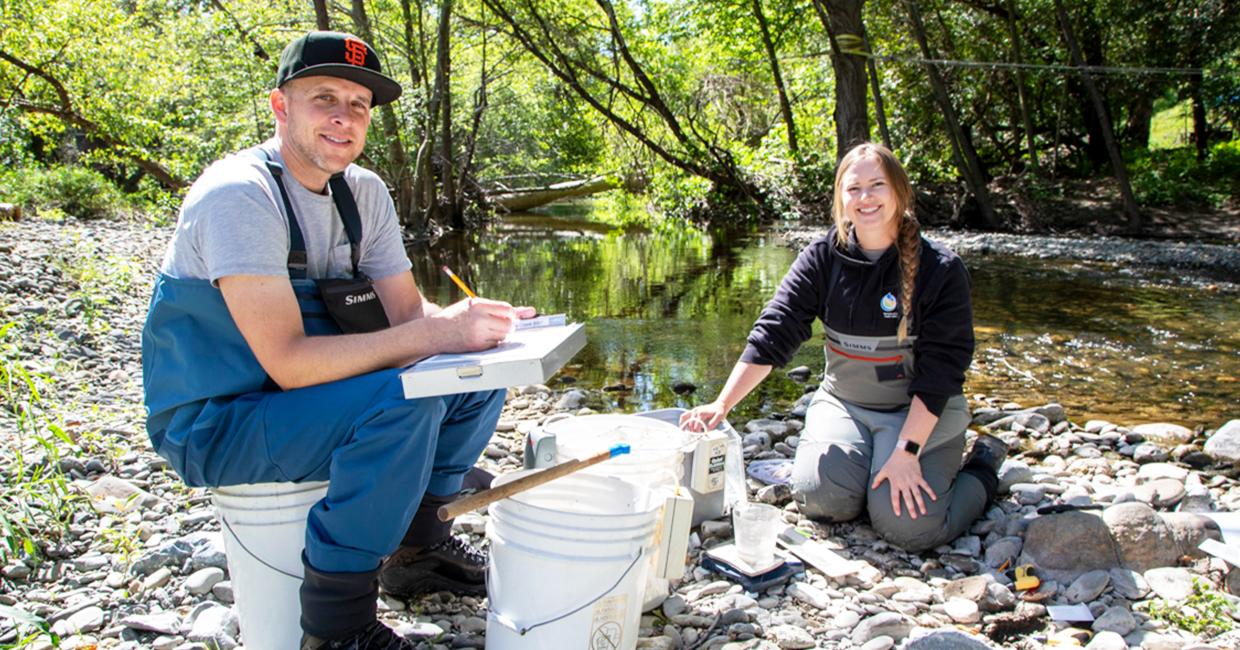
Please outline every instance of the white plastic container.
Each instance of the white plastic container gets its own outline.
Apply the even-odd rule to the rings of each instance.
[[[328,482],[266,483],[213,488],[212,495],[223,532],[228,566],[245,647],[257,649],[297,648],[301,639],[299,591],[303,574],[301,557],[304,546],[307,514],[310,508],[326,495]]]
[[[636,648],[644,582],[650,563],[644,560],[654,552],[653,537],[662,501],[643,488],[621,480],[578,472],[490,505],[487,529],[491,555],[488,576],[487,649],[492,650],[540,650],[550,648],[604,648],[622,650]],[[528,472],[519,472],[498,478],[495,485],[501,485]]]
[[[630,445],[629,453],[585,469],[585,473],[618,478],[654,491],[662,499],[671,496],[682,481],[684,449],[696,439],[695,435],[667,422],[635,415],[605,414],[565,418],[546,425],[544,430],[555,435],[557,463],[588,456],[620,443]],[[660,605],[670,594],[670,581],[655,575],[656,559],[653,555],[646,560],[649,565],[641,611],[648,611]]]

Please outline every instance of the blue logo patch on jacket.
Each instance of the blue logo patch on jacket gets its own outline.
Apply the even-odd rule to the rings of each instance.
[[[880,299],[880,306],[883,311],[889,313],[894,311],[897,306],[897,299],[893,293],[889,292]]]

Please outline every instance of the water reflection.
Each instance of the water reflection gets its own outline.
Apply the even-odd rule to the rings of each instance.
[[[763,233],[618,232],[579,216],[512,216],[484,233],[444,238],[431,249],[411,249],[415,277],[426,294],[443,305],[462,298],[438,268],[446,263],[481,295],[537,306],[543,312],[562,312],[588,324],[588,345],[556,380],[608,388],[609,407],[627,411],[689,405],[714,398],[743,346],[749,327],[796,255]],[[1240,308],[1234,296],[1150,283],[1128,271],[1092,264],[985,257],[967,260],[973,276],[978,349],[965,391],[1032,405],[1056,400],[1066,405],[1073,420],[1104,418],[1123,423],[1162,420],[1214,427],[1237,413],[1240,366]],[[737,409],[736,420],[787,407],[807,388],[776,373]],[[819,326],[792,363],[822,370],[822,331]],[[698,387],[693,395],[678,396],[671,387],[684,381]]]

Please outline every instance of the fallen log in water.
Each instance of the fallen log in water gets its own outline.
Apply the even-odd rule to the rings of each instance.
[[[570,181],[539,187],[511,189],[489,192],[485,198],[492,206],[509,211],[520,211],[527,210],[559,200],[594,194],[619,187],[619,182],[603,176],[587,179]]]

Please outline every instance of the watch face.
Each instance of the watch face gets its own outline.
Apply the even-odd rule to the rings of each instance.
[[[901,440],[900,445],[903,450],[911,454],[915,455],[919,453],[920,449],[920,445],[914,441],[908,440]]]

